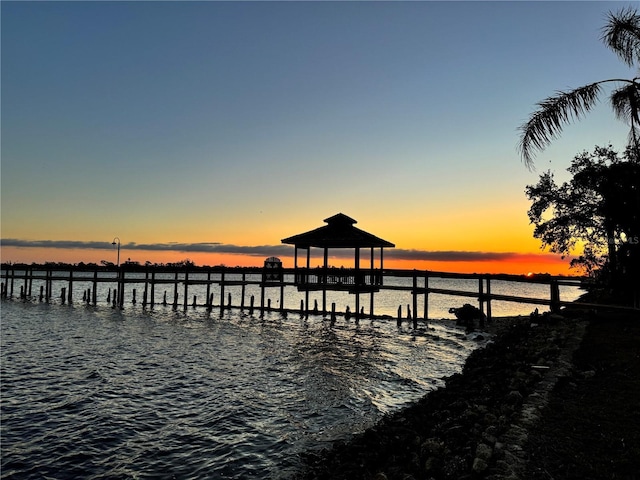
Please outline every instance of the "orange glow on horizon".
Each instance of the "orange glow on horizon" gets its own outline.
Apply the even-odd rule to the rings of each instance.
[[[388,269],[425,270],[458,273],[480,273],[525,275],[529,273],[546,273],[554,275],[577,275],[581,272],[569,269],[569,260],[550,255],[529,253],[524,253],[505,260],[466,261],[401,260],[385,257],[383,266]],[[207,253],[172,251],[159,251],[127,250],[122,248],[120,254],[120,263],[130,260],[142,264],[148,262],[161,264],[172,263],[189,260],[200,266],[207,265],[211,266],[224,265],[230,267],[261,267],[265,257],[236,254]],[[95,263],[100,264],[103,260],[116,263],[117,255],[116,250],[67,249],[4,247],[1,252],[2,262],[37,264],[49,262],[58,262],[74,264],[81,263]],[[353,259],[331,258],[330,264],[336,266],[353,266]],[[289,256],[280,256],[286,269],[294,266],[293,255]],[[369,256],[362,256],[361,267],[366,268],[370,266]],[[314,255],[311,265],[314,267],[321,264],[321,259]],[[379,258],[376,254],[374,266],[379,268]],[[299,265],[304,264],[299,257]]]

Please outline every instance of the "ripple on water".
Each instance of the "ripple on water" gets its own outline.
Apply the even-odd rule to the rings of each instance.
[[[95,478],[282,478],[296,468],[296,453],[347,437],[370,426],[382,416],[426,394],[443,377],[454,373],[477,343],[468,340],[445,323],[435,322],[416,331],[405,328],[398,329],[394,322],[331,322],[321,317],[298,318],[267,314],[262,318],[226,313],[223,319],[194,312],[121,310],[4,302],[2,312],[2,401],[2,478]]]

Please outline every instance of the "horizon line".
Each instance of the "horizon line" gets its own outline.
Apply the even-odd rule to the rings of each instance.
[[[139,244],[134,242],[119,245],[121,250],[152,251],[169,251],[191,253],[209,253],[243,255],[255,257],[268,257],[275,256],[292,257],[294,253],[294,248],[288,245],[272,245],[246,246],[213,242],[182,243],[178,242],[154,243]],[[559,255],[547,252],[537,253],[452,250],[428,250],[392,248],[385,250],[385,258],[404,261],[476,262],[513,260],[518,258],[535,256],[555,258]],[[26,240],[10,238],[2,238],[0,242],[0,247],[31,248],[46,248],[68,250],[110,250],[114,249],[113,242],[95,241],[47,240]],[[353,258],[345,253],[350,248],[333,249],[334,253],[330,256],[334,258]]]

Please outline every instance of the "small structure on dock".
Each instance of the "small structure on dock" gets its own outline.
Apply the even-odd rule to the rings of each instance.
[[[324,305],[327,290],[341,290],[356,294],[356,316],[359,312],[359,294],[364,293],[371,293],[371,310],[373,310],[373,293],[378,291],[383,282],[383,276],[384,248],[394,248],[394,244],[353,226],[358,222],[341,212],[324,220],[327,225],[309,231],[283,239],[281,243],[295,245],[294,261],[295,277],[294,282],[299,291],[322,291]],[[330,267],[328,262],[330,249],[353,249],[354,263],[353,268],[335,267]],[[323,266],[311,267],[311,248],[323,249]],[[361,249],[368,249],[370,254],[370,265],[367,269],[361,265]],[[299,266],[299,250],[306,251],[306,259],[303,264]],[[375,251],[379,251],[379,268],[375,266]],[[323,304],[323,310],[327,309]]]
[[[263,270],[263,283],[272,283],[274,282],[279,283],[283,282],[283,268],[282,263],[280,259],[276,257],[270,257],[265,260]]]

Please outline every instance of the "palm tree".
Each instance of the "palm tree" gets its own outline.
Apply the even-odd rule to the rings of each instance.
[[[537,104],[539,108],[533,113],[528,121],[520,126],[521,135],[518,149],[526,166],[532,169],[534,160],[534,152],[543,150],[554,138],[558,137],[564,125],[580,118],[594,107],[602,93],[606,84],[614,84],[614,88],[609,97],[612,107],[617,118],[624,121],[630,126],[629,145],[640,149],[640,68],[637,76],[631,79],[617,78],[598,81],[569,91],[560,91]],[[640,13],[635,9],[628,7],[614,14],[609,11],[606,25],[603,29],[601,40],[621,58],[628,66],[640,65]]]

